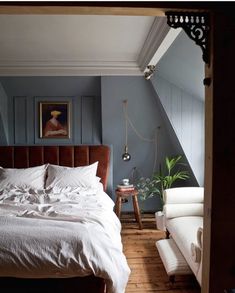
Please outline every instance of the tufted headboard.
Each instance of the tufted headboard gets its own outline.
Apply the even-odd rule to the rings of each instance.
[[[0,166],[7,168],[26,168],[41,165],[47,163],[64,166],[72,167],[83,166],[91,164],[97,161],[99,161],[97,173],[97,176],[100,177],[105,191],[107,187],[109,169],[110,157],[110,150],[108,146],[102,145],[86,145],[72,146],[67,146],[0,146]]]

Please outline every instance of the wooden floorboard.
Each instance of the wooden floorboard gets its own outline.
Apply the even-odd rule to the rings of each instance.
[[[142,215],[142,220],[144,229],[139,231],[137,223],[133,219],[133,214],[125,214],[121,216],[122,228],[122,238],[124,253],[126,255],[129,266],[131,270],[131,274],[129,280],[125,293],[193,293],[200,293],[200,288],[194,276],[177,276],[174,285],[170,283],[155,245],[157,240],[165,238],[165,233],[156,229],[155,219],[153,214],[148,214]]]

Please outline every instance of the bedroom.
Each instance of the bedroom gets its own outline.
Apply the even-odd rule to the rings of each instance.
[[[166,156],[187,153],[186,157],[194,171],[188,185],[203,185],[204,148],[203,137],[204,86],[201,82],[203,78],[203,62],[201,58],[201,51],[181,30],[171,37],[168,53],[162,52],[163,58],[158,63],[156,72],[150,80],[145,80],[142,68],[151,61],[161,42],[170,33],[165,18],[118,16],[31,16],[1,16],[2,40],[2,64],[1,68],[2,118],[1,144],[15,145],[52,144],[102,144],[113,145],[113,171],[110,192],[115,200],[113,190],[122,178],[130,177],[134,166],[142,176],[149,177],[153,171],[157,171]],[[70,103],[70,125],[71,135],[67,138],[51,138],[40,137],[39,130],[40,126],[39,103],[64,101]],[[135,129],[128,126],[128,142],[132,160],[124,163],[120,158],[124,150],[125,138],[125,119],[123,111],[123,102],[126,98],[128,102],[128,115]],[[83,23],[89,23],[89,26],[84,33]],[[155,198],[148,209],[157,204]],[[171,69],[171,63],[181,71]],[[124,208],[131,208],[128,203]],[[126,26],[125,35],[122,29]],[[189,138],[191,132],[195,134]],[[25,41],[18,42],[19,38]],[[102,42],[97,41],[102,37]],[[142,64],[140,69],[137,64]],[[100,66],[100,60],[104,60]],[[138,137],[134,130],[138,131]]]
[[[17,94],[13,93],[13,96],[20,96],[21,101],[16,104],[15,106],[18,111],[19,109],[19,113],[17,113],[19,119],[18,120],[15,124],[15,126],[21,129],[18,121],[21,121],[22,124],[26,123],[26,116],[29,121],[33,121],[33,123],[31,123],[27,124],[27,129],[30,135],[26,137],[24,129],[23,129],[22,133],[16,132],[16,134],[18,141],[26,139],[27,139],[30,145],[33,142],[29,140],[31,139],[35,139],[29,136],[35,131],[32,130],[37,122],[38,121],[35,122],[34,118],[33,113],[35,109],[33,104],[29,105],[31,108],[28,109],[29,113],[26,113],[30,115],[21,115],[21,111],[25,110],[24,104],[25,106],[26,100],[25,95],[39,96],[43,96],[43,100],[48,98],[48,96],[55,95],[65,96],[69,95],[70,96],[74,94],[68,94],[68,92],[64,89],[63,91],[60,87],[59,89],[57,82],[56,84],[49,82],[48,88],[49,86],[50,88],[52,84],[54,89],[58,87],[58,91],[53,92],[53,94],[48,94],[47,90],[43,91],[44,90],[40,88],[40,94],[36,93],[31,94],[30,92]],[[117,158],[121,157],[121,155],[123,150],[124,140],[124,127],[119,126],[118,131],[119,136],[120,134],[120,140],[122,140],[122,142],[120,142],[120,146],[118,147],[117,152],[113,152],[117,154]],[[122,108],[121,101],[123,100],[120,100],[119,105],[116,106],[119,107],[119,113],[117,113],[120,125],[123,125]],[[75,111],[75,116],[77,114],[78,119],[81,119],[81,115],[79,115],[79,108],[78,111]],[[34,83],[35,81],[31,77],[32,83],[32,87],[35,87]],[[84,94],[86,95],[92,96],[94,94],[89,92]],[[128,109],[130,109],[132,105],[131,106],[129,98],[128,96],[129,104],[128,103],[129,107]],[[15,88],[21,86],[20,84],[16,84]],[[120,178],[115,179],[117,180],[117,181],[123,177],[121,173]],[[37,82],[39,87],[43,84]],[[87,134],[87,131],[84,130],[82,133]],[[100,129],[96,129],[95,132],[96,130],[99,134]],[[84,85],[84,80],[81,81],[82,85]],[[107,113],[107,115],[114,115],[111,113]],[[83,139],[90,139],[90,137],[86,137]],[[98,87],[100,87],[100,82],[98,82]],[[151,109],[151,104],[147,106]],[[79,84],[78,88],[81,88],[81,85]],[[76,135],[82,134],[80,133],[82,132],[75,134]],[[11,133],[12,129],[10,129],[9,133]],[[88,106],[89,108],[89,105],[84,105],[85,107]],[[144,130],[144,134],[148,134],[146,133],[145,132],[145,128]],[[141,81],[145,83],[145,80]],[[122,83],[119,87],[119,89],[122,85]],[[87,117],[83,117],[84,120]],[[120,164],[125,164],[121,162],[120,162]],[[129,136],[132,135],[130,132]],[[122,165],[121,165],[122,168],[124,166]],[[135,95],[136,97],[136,93],[135,91]],[[102,106],[106,106],[104,105],[102,104]],[[135,83],[134,88],[136,85]],[[7,126],[11,127],[10,125]],[[25,83],[24,86],[26,86]],[[105,143],[105,141],[102,142]],[[43,79],[42,77],[41,80]],[[133,99],[135,98],[134,96]],[[120,166],[119,168],[120,171]]]

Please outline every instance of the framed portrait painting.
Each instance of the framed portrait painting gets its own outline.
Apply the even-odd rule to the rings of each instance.
[[[39,102],[39,126],[40,138],[49,139],[58,138],[70,138],[70,127],[71,129],[70,120],[70,103],[68,102],[53,102],[55,101],[50,102],[46,102],[42,101],[44,102]]]

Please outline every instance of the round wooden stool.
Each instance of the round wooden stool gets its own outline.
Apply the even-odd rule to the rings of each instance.
[[[135,189],[131,191],[121,191],[117,189],[116,192],[115,190],[116,195],[115,212],[119,219],[120,219],[122,202],[122,199],[124,199],[128,197],[132,197],[132,201],[135,215],[135,218],[139,225],[139,229],[143,229],[142,225],[141,216],[138,203],[138,190]]]

